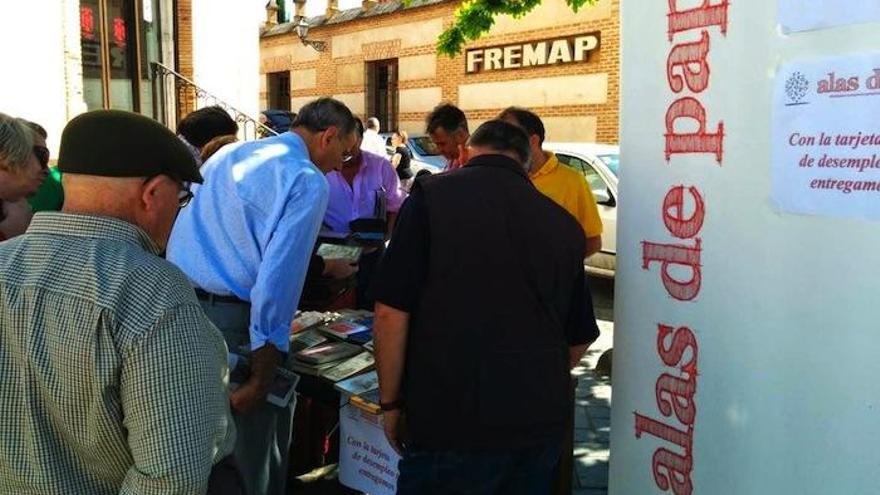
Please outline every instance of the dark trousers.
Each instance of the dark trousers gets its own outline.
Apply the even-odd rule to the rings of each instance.
[[[555,467],[559,460],[562,448],[559,442],[536,447],[499,451],[410,451],[405,453],[399,464],[398,495],[543,495],[548,493]]]
[[[239,472],[233,456],[229,456],[214,465],[210,474],[209,483],[206,495],[246,495],[242,478]]]
[[[247,413],[243,414],[233,411],[237,437],[234,454],[236,464],[242,476],[248,495],[283,495],[287,493],[286,485],[289,468],[289,450],[291,445],[294,410],[296,403],[295,397],[288,406],[283,409],[263,401]],[[247,304],[201,300],[202,307],[210,320],[218,327],[225,339],[230,352],[237,352],[240,345],[249,343],[249,333],[250,309]]]
[[[363,309],[373,311],[374,307],[374,300],[371,293],[371,284],[379,263],[384,253],[384,248],[380,248],[375,251],[362,255],[359,261],[359,269],[356,275],[356,300],[357,309]]]

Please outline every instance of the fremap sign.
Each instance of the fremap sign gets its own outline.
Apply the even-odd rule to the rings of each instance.
[[[485,72],[589,62],[592,53],[600,47],[600,32],[592,32],[586,34],[532,42],[518,43],[499,46],[475,48],[467,50],[465,56],[467,74],[472,74]]]

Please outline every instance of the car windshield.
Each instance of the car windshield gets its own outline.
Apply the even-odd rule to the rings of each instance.
[[[418,154],[422,156],[436,156],[441,154],[429,136],[420,136],[409,139],[410,143]]]
[[[616,177],[618,176],[619,164],[619,154],[610,154],[606,155],[599,155],[598,157],[608,168]]]

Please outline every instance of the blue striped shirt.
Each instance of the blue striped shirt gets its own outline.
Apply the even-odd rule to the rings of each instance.
[[[251,304],[250,349],[257,349],[269,343],[286,353],[289,346],[289,327],[299,301],[310,258],[327,205],[328,184],[323,174],[310,160],[305,143],[296,133],[288,132],[269,138],[225,146],[201,168],[205,184],[193,186],[195,196],[191,204],[182,210],[174,227],[168,249],[168,259],[181,268],[195,286],[217,295],[232,295]]]

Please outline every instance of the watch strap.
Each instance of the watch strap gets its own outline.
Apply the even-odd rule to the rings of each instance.
[[[403,408],[404,402],[402,399],[398,399],[390,402],[380,402],[380,409],[383,411],[391,411],[401,409]]]

